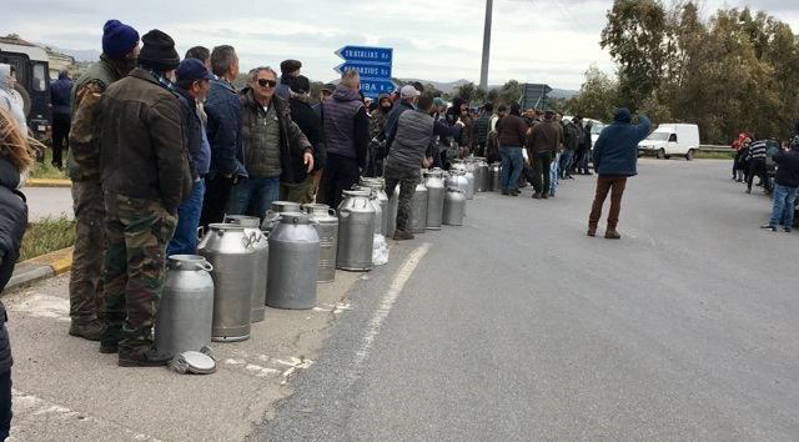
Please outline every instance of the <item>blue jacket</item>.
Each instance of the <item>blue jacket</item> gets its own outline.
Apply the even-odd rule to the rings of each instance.
[[[209,175],[212,179],[217,173],[228,175],[247,177],[247,173],[243,164],[244,159],[241,136],[241,128],[242,114],[239,96],[231,84],[215,76],[211,83],[211,88],[207,99],[205,108],[208,118],[207,135],[211,148],[211,161]]]
[[[649,134],[651,123],[645,115],[639,115],[639,125],[631,125],[631,112],[623,107],[617,111],[612,124],[603,130],[594,147],[593,157],[595,169],[599,175],[612,175],[633,176],[637,175],[638,143],[645,139]]]
[[[65,76],[59,76],[59,79],[51,84],[50,93],[51,91],[51,103],[53,107],[52,110],[54,114],[70,115],[71,111],[71,92],[73,85],[72,80]]]

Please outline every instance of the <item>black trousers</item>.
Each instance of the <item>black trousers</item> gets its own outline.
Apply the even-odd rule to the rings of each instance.
[[[10,430],[12,415],[12,397],[11,390],[12,386],[11,373],[10,369],[0,375],[0,441],[4,441],[8,438]]]
[[[533,185],[536,192],[543,194],[549,192],[550,186],[550,168],[552,161],[552,152],[540,152],[534,154],[533,165]]]
[[[52,149],[53,151],[52,164],[59,168],[63,167],[63,154],[68,150],[69,146],[68,138],[71,126],[71,119],[69,114],[61,114],[53,113],[53,123],[52,134],[53,142]]]
[[[354,185],[358,183],[360,172],[357,160],[334,154],[328,153],[327,162],[322,178],[325,192],[325,204],[327,204],[332,208],[337,208],[342,200],[342,192],[345,190],[351,190]]]
[[[767,191],[771,191],[769,184],[766,162],[765,159],[754,159],[749,162],[749,166],[747,178],[747,187],[750,191],[753,184],[753,180],[755,176],[759,176],[764,185],[764,187]]]
[[[206,228],[210,224],[223,222],[228,203],[230,198],[233,182],[233,178],[227,178],[218,174],[211,178],[206,180],[206,191],[204,196],[202,212],[201,213],[200,226]]]

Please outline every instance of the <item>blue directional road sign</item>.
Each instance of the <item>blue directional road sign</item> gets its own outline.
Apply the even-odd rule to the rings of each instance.
[[[393,49],[391,48],[370,47],[360,46],[351,46],[347,45],[334,53],[348,62],[377,63],[391,64],[393,60]]]
[[[336,72],[341,73],[348,71],[357,71],[362,79],[390,79],[392,72],[392,65],[382,65],[352,62],[349,61],[340,65],[335,68]]]
[[[366,97],[377,98],[380,94],[393,92],[396,87],[391,80],[392,72],[393,48],[388,48],[357,46],[345,46],[334,53],[346,61],[334,69],[338,72],[357,71],[361,78],[361,90]]]

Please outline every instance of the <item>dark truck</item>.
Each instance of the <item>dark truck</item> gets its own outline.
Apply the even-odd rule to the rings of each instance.
[[[51,127],[50,94],[49,59],[46,50],[31,43],[15,38],[0,38],[0,63],[12,65],[14,69],[17,81],[16,89],[23,98],[27,120],[32,134],[41,141],[45,139]]]

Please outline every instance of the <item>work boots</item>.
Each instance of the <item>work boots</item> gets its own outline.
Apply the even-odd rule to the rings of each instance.
[[[69,335],[82,338],[91,341],[100,341],[104,331],[104,326],[101,320],[95,319],[84,322],[80,322],[73,319],[70,326]]]
[[[413,233],[408,231],[396,230],[393,239],[396,241],[413,240],[415,237]]]
[[[140,346],[136,347],[123,347],[119,348],[119,356],[118,365],[121,367],[157,367],[167,365],[174,355],[170,355],[159,352],[154,346]]]
[[[608,228],[606,231],[605,238],[607,239],[611,239],[616,240],[621,239],[621,235],[617,232],[615,228]]]

